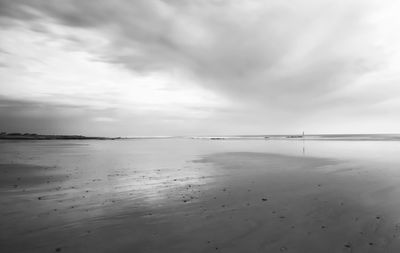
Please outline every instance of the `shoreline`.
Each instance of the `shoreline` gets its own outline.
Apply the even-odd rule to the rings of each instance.
[[[115,140],[124,139],[120,137],[92,137],[76,135],[0,135],[0,140]]]

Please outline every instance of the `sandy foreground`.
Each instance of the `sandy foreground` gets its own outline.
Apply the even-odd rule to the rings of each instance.
[[[400,252],[400,177],[395,173],[390,175],[346,162],[321,158],[301,157],[249,152],[215,153],[187,163],[185,167],[173,168],[169,167],[143,171],[139,168],[115,170],[104,175],[84,177],[75,169],[59,167],[49,167],[25,164],[0,164],[0,252]]]

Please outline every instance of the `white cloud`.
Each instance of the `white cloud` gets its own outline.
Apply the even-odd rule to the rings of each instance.
[[[142,125],[127,134],[158,134],[206,132],[291,132],[306,128],[312,131],[363,132],[395,131],[400,122],[400,117],[395,114],[399,107],[398,71],[400,64],[399,35],[395,32],[400,22],[396,17],[400,7],[396,1],[315,1],[203,1],[101,1],[94,3],[70,0],[61,2],[37,1],[2,1],[0,42],[2,59],[0,70],[0,94],[11,98],[89,107],[98,113],[113,112],[115,116],[95,114],[92,119],[114,118],[120,124]],[[370,124],[378,119],[380,124]]]

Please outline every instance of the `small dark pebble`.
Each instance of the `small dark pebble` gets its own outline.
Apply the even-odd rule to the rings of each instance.
[[[380,216],[376,216],[376,219],[380,219]]]
[[[61,248],[56,248],[55,250],[56,252],[60,252],[61,250]]]
[[[269,199],[265,198],[262,198],[262,201],[267,201]]]
[[[375,243],[370,242],[369,245],[371,245],[371,246]]]
[[[322,229],[325,229],[327,227],[325,226],[321,226]]]
[[[343,245],[347,248],[351,248],[351,246],[352,245],[348,244]]]

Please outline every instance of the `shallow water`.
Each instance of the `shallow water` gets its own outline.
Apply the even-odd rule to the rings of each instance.
[[[56,251],[85,252],[206,252],[212,250],[231,252],[239,252],[250,249],[254,252],[285,252],[320,252],[328,244],[331,250],[327,252],[397,252],[398,221],[400,208],[398,199],[400,178],[400,141],[294,140],[259,140],[155,139],[132,140],[98,141],[94,140],[0,141],[0,170],[2,177],[0,186],[1,222],[0,246],[1,252],[52,252]],[[322,227],[329,227],[329,234],[315,233]],[[273,196],[274,201],[268,200],[268,206],[262,204],[266,195]],[[308,237],[308,246],[303,248],[298,245]],[[369,235],[358,238],[360,231]],[[273,211],[285,213],[275,217]],[[358,224],[349,225],[356,217]],[[294,232],[292,225],[299,229]],[[336,219],[341,224],[334,224]]]

